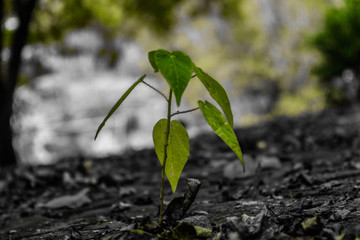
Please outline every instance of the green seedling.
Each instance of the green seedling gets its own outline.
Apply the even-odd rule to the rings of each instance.
[[[233,117],[229,100],[225,90],[217,81],[194,64],[189,56],[180,51],[174,51],[170,52],[162,49],[148,52],[149,61],[155,72],[160,72],[170,86],[169,94],[167,96],[160,91],[144,81],[146,75],[141,76],[121,97],[111,109],[98,128],[94,140],[95,140],[106,122],[138,84],[142,83],[148,86],[161,95],[167,102],[167,117],[158,121],[153,128],[153,140],[156,153],[159,161],[162,167],[161,172],[160,205],[160,213],[159,220],[162,221],[164,211],[163,208],[163,194],[166,175],[172,189],[173,193],[175,193],[180,176],[189,156],[189,137],[187,131],[179,121],[170,119],[176,115],[191,112],[200,109],[206,121],[214,131],[233,151],[240,160],[245,172],[245,167],[240,146],[233,130]],[[172,101],[174,95],[177,106],[180,106],[182,96],[190,80],[196,76],[201,81],[212,97],[222,109],[223,113],[216,107],[208,101],[198,101],[198,108],[172,113]]]

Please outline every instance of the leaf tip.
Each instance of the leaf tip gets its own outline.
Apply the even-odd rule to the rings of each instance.
[[[94,139],[92,140],[96,141],[98,134],[99,133],[96,133]]]
[[[241,154],[241,158],[239,158],[241,162],[243,169],[244,174],[246,172],[245,163]]]
[[[97,137],[99,133],[98,131],[97,131],[93,140],[96,141]]]
[[[181,101],[181,97],[180,99],[176,98],[176,101],[177,107],[180,107]]]
[[[172,190],[173,194],[175,194],[177,186],[177,183],[175,186],[171,185]]]
[[[97,139],[98,135],[104,126],[105,125],[103,121],[99,126],[96,132],[94,139],[94,141]]]

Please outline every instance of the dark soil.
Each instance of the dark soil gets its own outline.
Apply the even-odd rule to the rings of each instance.
[[[187,189],[185,179],[189,177],[199,179],[202,183],[201,189],[183,221],[202,220],[191,224],[210,230],[204,235],[199,234],[196,238],[226,239],[360,239],[360,109],[355,107],[347,110],[334,109],[297,118],[280,118],[259,126],[236,130],[245,158],[247,170],[244,175],[239,161],[231,151],[218,137],[211,133],[201,135],[191,140],[191,156],[184,169],[176,194],[172,196],[170,186],[166,184],[165,195],[166,204],[176,196],[182,196]],[[0,239],[157,239],[160,235],[134,231],[142,226],[145,217],[150,215],[155,219],[159,211],[160,169],[154,150],[150,149],[105,158],[77,157],[63,159],[53,166],[23,166],[3,174],[0,184]],[[183,239],[192,239],[196,236],[183,235]],[[184,228],[179,228],[184,232],[189,231]]]

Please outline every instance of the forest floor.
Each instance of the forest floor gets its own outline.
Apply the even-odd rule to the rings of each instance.
[[[280,118],[251,128],[235,129],[243,151],[247,173],[243,173],[240,162],[231,151],[218,137],[211,133],[206,133],[190,140],[190,158],[183,171],[176,194],[172,195],[170,186],[166,183],[165,194],[165,203],[169,203],[174,196],[181,196],[187,191],[186,178],[195,178],[201,180],[201,187],[194,202],[185,216],[172,226],[161,236],[165,238],[192,239],[331,239],[345,240],[360,239],[360,108],[334,109],[295,118]],[[157,217],[159,209],[160,167],[153,149],[138,151],[130,151],[120,156],[114,156],[99,159],[79,156],[62,160],[52,166],[22,166],[11,172],[4,173],[0,181],[0,239],[157,239],[160,235],[147,230],[145,222],[147,216]]]

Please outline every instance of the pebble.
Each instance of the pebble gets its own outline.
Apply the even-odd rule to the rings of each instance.
[[[223,169],[223,176],[228,179],[231,180],[247,176],[250,176],[254,174],[258,165],[256,161],[249,155],[244,154],[243,157],[245,164],[246,171],[244,173],[242,165],[239,159],[236,159],[227,164]]]
[[[206,216],[202,215],[194,215],[196,216],[191,216],[183,219],[182,222],[188,223],[194,226],[199,226],[208,229],[212,229],[212,226],[210,221]]]
[[[280,169],[282,168],[282,164],[278,157],[274,156],[258,155],[256,158],[256,163],[257,161],[260,165],[262,169]]]
[[[199,215],[208,215],[209,213],[205,211],[201,210],[197,210],[193,211],[194,214]]]
[[[122,197],[129,196],[133,195],[137,193],[137,190],[133,187],[121,187],[119,191],[119,196]]]

